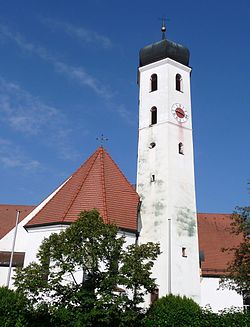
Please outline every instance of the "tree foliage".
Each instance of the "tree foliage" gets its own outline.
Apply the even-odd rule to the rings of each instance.
[[[230,232],[235,235],[241,235],[242,239],[241,243],[237,246],[229,248],[223,250],[233,254],[233,258],[228,267],[228,275],[220,280],[220,286],[223,288],[228,288],[236,291],[237,293],[250,296],[250,207],[237,207],[231,218],[232,220]]]
[[[151,243],[140,245],[132,244],[125,248],[125,236],[119,236],[117,226],[102,223],[102,219],[96,209],[88,212],[81,213],[79,219],[59,234],[51,234],[49,238],[44,240],[37,255],[37,261],[18,271],[15,280],[15,285],[18,291],[26,295],[34,304],[47,305],[58,323],[70,326],[107,326],[112,325],[123,326],[135,325],[135,321],[140,317],[141,310],[138,306],[143,300],[144,293],[152,291],[156,287],[155,282],[150,276],[154,261],[159,253],[159,245]]]

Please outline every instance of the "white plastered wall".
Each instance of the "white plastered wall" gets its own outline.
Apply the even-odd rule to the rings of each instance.
[[[205,277],[203,277],[201,281],[201,304],[204,308],[206,306],[210,306],[213,311],[217,312],[226,308],[229,308],[233,306],[236,307],[242,307],[243,305],[243,301],[242,296],[238,294],[234,291],[226,289],[222,290],[223,289],[218,289],[219,287],[219,278]]]
[[[30,234],[24,227],[47,203],[60,189],[66,182],[61,185],[39,205],[26,217],[18,224],[15,246],[14,252],[25,252],[24,266],[31,262],[36,260],[36,254],[39,247],[41,243],[44,238],[49,236],[53,232],[58,232],[66,227],[59,225],[43,228],[37,228]],[[0,251],[11,251],[13,243],[15,228],[13,228],[10,232],[5,235],[0,241]],[[0,285],[4,287],[7,283],[8,267],[0,267]],[[15,270],[13,267],[11,276],[10,287],[14,283],[12,277]]]
[[[139,68],[140,93],[139,98],[139,134],[137,180],[137,189],[142,201],[140,216],[141,231],[140,236],[140,242],[154,241],[160,243],[161,254],[154,268],[154,275],[159,286],[159,295],[163,296],[169,293],[185,295],[200,303],[200,290],[197,225],[194,177],[193,148],[192,133],[190,87],[190,73],[191,69],[168,58],[152,64]],[[176,103],[181,103],[187,111],[189,116],[188,121],[182,124],[176,121],[171,111],[172,106]],[[158,90],[150,93],[150,78],[153,73],[158,75]],[[175,90],[175,77],[179,73],[183,79],[183,93]],[[150,126],[150,110],[153,106],[157,107],[157,124]],[[178,145],[181,141],[184,145],[184,155],[178,154]],[[156,146],[152,149],[148,148],[151,142],[155,142]],[[182,257],[182,248],[186,248],[186,257]],[[152,173],[155,175],[155,182],[150,181]]]
[[[36,255],[41,244],[44,239],[48,237],[53,233],[58,233],[68,227],[65,225],[53,225],[47,226],[33,227],[26,229],[24,227],[46,204],[60,189],[64,185],[63,183],[60,187],[47,198],[27,216],[24,220],[20,222],[18,226],[16,239],[15,246],[15,252],[25,252],[24,267],[33,261],[37,261]],[[14,232],[14,228],[9,233],[4,236],[0,241],[0,251],[11,251],[13,242]],[[123,231],[119,231],[118,236],[122,235],[125,236],[125,241],[124,247],[135,243],[135,234]],[[7,282],[8,267],[0,267],[0,286],[5,286]],[[10,287],[13,287],[13,278],[15,271],[13,267],[11,276]],[[80,271],[75,277],[80,281],[82,276]]]

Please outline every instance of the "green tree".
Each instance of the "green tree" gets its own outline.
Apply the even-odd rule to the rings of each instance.
[[[151,243],[141,245],[133,244],[125,248],[125,237],[118,234],[118,229],[115,225],[104,224],[97,210],[81,213],[79,219],[59,234],[51,234],[49,238],[44,240],[37,255],[38,262],[34,262],[17,272],[15,283],[18,291],[24,293],[34,304],[47,305],[58,325],[78,326],[134,326],[142,312],[138,306],[143,300],[143,295],[156,287],[154,279],[150,277],[153,264],[159,253],[159,245]],[[129,296],[130,292],[134,296]]]
[[[223,277],[220,282],[220,287],[229,289],[234,290],[238,293],[246,297],[250,297],[250,206],[246,207],[237,207],[231,218],[232,220],[231,225],[230,232],[235,235],[241,235],[242,239],[239,245],[229,248],[222,250],[233,254],[233,258],[228,267],[228,272],[227,276]]]

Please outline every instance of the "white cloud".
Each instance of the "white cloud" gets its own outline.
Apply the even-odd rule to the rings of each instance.
[[[112,97],[113,93],[97,79],[89,74],[83,67],[75,67],[67,64],[59,60],[54,56],[51,55],[46,48],[39,46],[33,44],[28,42],[18,33],[14,33],[9,30],[6,26],[0,24],[0,36],[10,39],[15,42],[21,49],[37,56],[41,59],[52,65],[57,73],[63,74],[66,76],[75,80],[80,84],[88,87],[93,91],[99,96],[103,98],[108,99]]]
[[[19,168],[23,170],[31,172],[32,171],[37,171],[38,169],[42,169],[42,166],[40,162],[36,160],[31,159],[24,154],[23,154],[21,150],[10,141],[6,139],[0,139],[0,162],[3,167],[8,168]]]
[[[13,33],[4,25],[0,25],[0,36],[7,38],[15,42],[21,49],[37,56],[44,61],[52,65],[56,72],[76,81],[80,84],[88,87],[97,95],[105,100],[109,109],[117,114],[126,122],[131,125],[135,125],[135,119],[131,112],[127,110],[123,104],[117,105],[112,100],[114,97],[114,92],[100,81],[96,78],[88,73],[83,67],[76,67],[65,63],[50,54],[46,48],[29,43],[18,33]],[[32,134],[39,130],[41,123],[44,122],[45,116],[41,117],[39,124],[36,118],[32,123],[32,116],[22,115],[21,116],[22,110],[21,108],[17,116],[13,115],[9,116],[9,122],[13,128],[28,131]],[[0,98],[0,102],[2,106],[2,110],[6,109],[6,114],[12,110],[9,107],[9,101],[5,102],[6,100],[3,95]],[[50,115],[56,115],[55,109],[42,104],[38,107],[43,107],[41,111],[46,112]],[[9,88],[17,89],[17,93],[20,89],[17,85],[9,83]],[[40,110],[36,110],[37,116],[38,118]]]
[[[122,104],[117,107],[117,111],[121,118],[127,122],[128,124],[133,125],[135,124],[135,115],[134,117],[128,109],[126,109],[125,105]]]
[[[110,39],[107,37],[94,31],[89,30],[81,26],[81,27],[76,26],[65,22],[62,22],[46,18],[47,19],[42,19],[41,21],[48,26],[53,29],[58,28],[56,29],[61,29],[70,36],[76,38],[81,41],[85,43],[94,43],[99,45],[103,47],[104,48],[108,48],[112,47],[112,43]]]
[[[16,84],[7,82],[2,78],[0,76],[0,114],[1,112],[0,120],[2,120],[15,130],[21,132],[25,134],[34,135],[39,133],[51,120],[53,118],[60,116],[60,112],[55,108],[46,105],[42,103],[39,99],[34,97],[26,91],[20,88],[20,86]]]
[[[113,94],[113,93],[100,83],[97,79],[90,75],[81,67],[75,67],[67,65],[64,63],[57,61],[54,64],[56,71],[76,80],[82,84],[87,86],[93,90],[96,94],[103,98],[108,99],[112,98]]]
[[[66,116],[58,109],[43,103],[40,99],[33,96],[18,85],[13,83],[9,83],[0,77],[0,122],[2,121],[5,125],[7,124],[11,129],[26,136],[36,137],[47,146],[55,148],[60,157],[67,159],[74,159],[78,157],[78,153],[74,150],[70,141],[70,135],[71,131],[68,125]],[[11,165],[11,162],[8,157],[4,162],[5,165]],[[11,158],[13,166],[19,164]],[[36,163],[32,162],[32,167],[35,167]],[[0,143],[0,145],[3,145],[3,139]]]

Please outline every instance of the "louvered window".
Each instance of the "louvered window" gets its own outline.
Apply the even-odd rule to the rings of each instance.
[[[158,79],[157,74],[153,74],[151,77],[151,92],[156,91],[158,88]]]
[[[156,107],[152,107],[151,110],[151,125],[157,124],[157,108]]]
[[[182,76],[180,74],[176,74],[176,90],[182,92],[183,92],[183,85]]]

